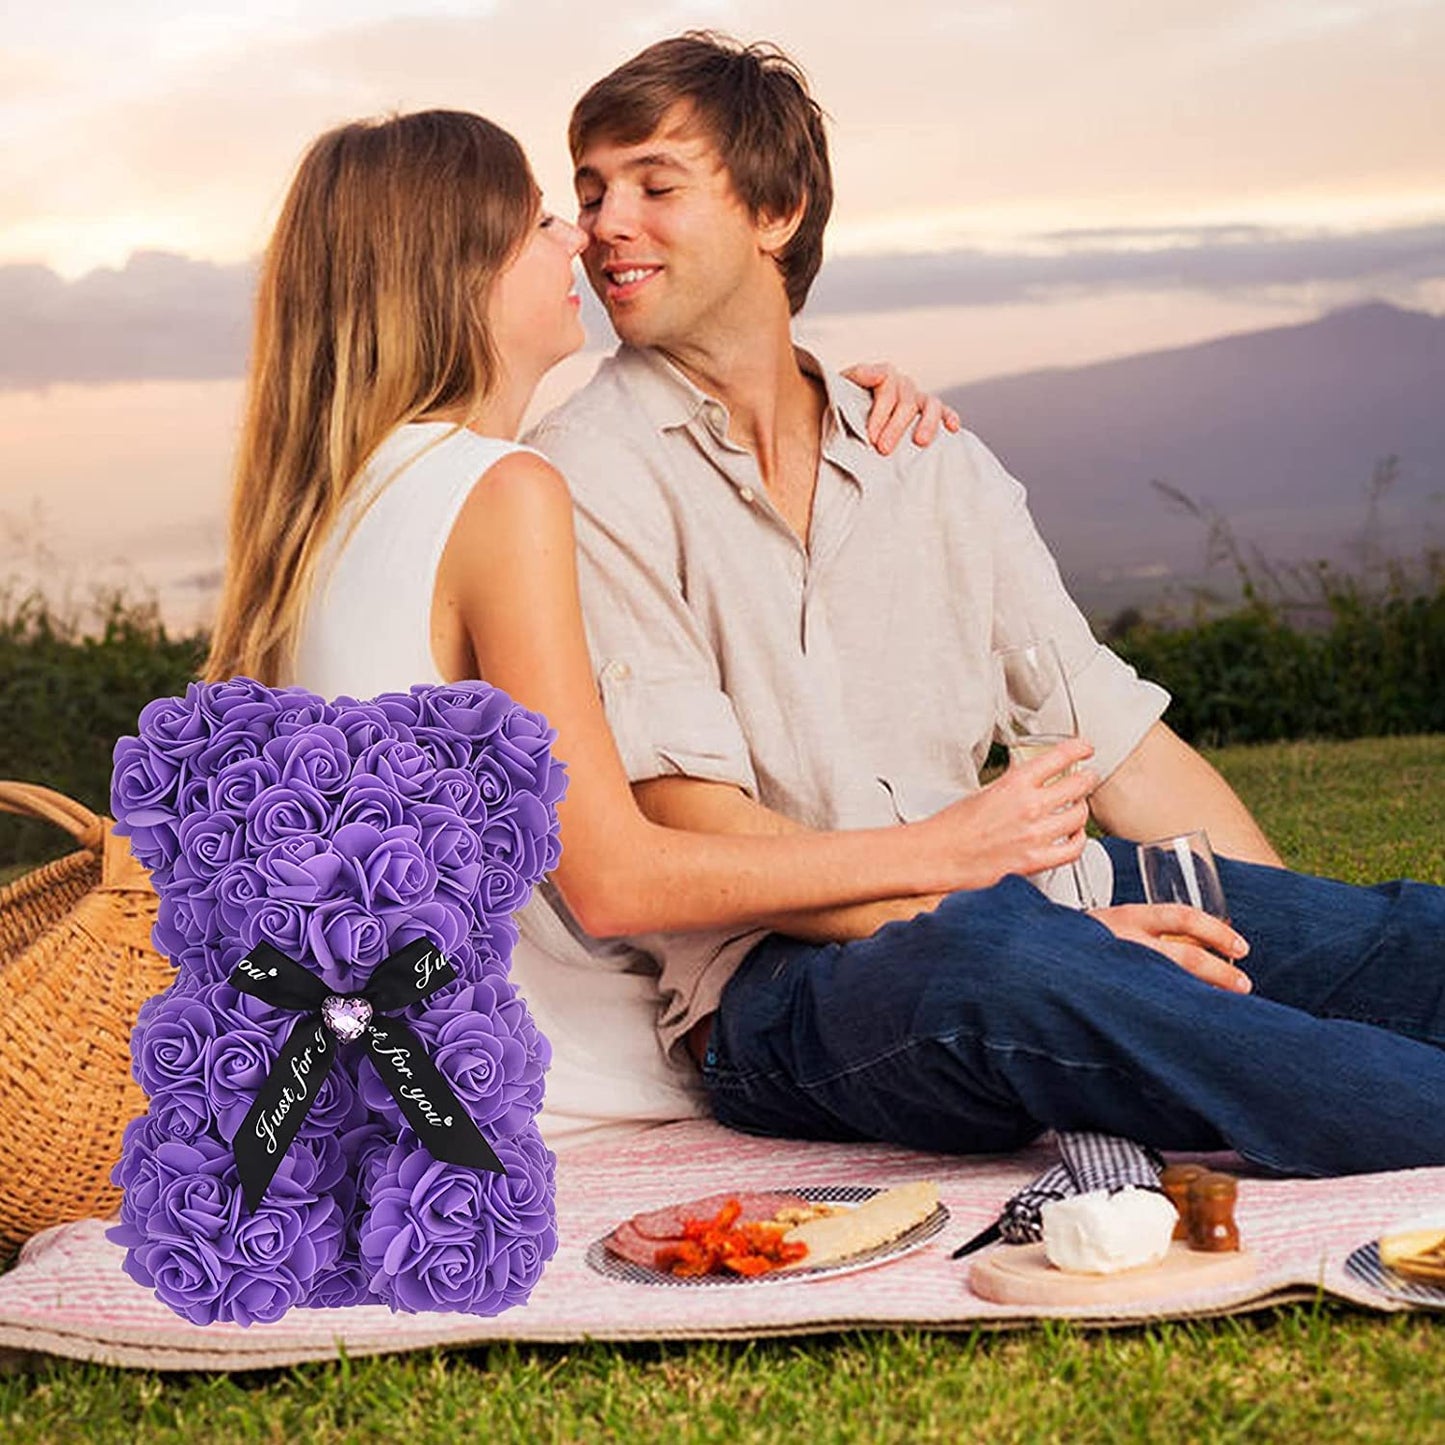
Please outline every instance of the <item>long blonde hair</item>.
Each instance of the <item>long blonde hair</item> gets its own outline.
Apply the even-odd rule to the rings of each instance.
[[[245,415],[235,467],[225,583],[204,676],[213,681],[244,673],[272,685],[286,679],[322,544],[359,473],[390,431],[425,414],[443,411],[469,419],[497,381],[499,364],[484,316],[489,287],[520,246],[537,213],[539,192],[516,139],[478,115],[449,111],[426,112],[341,126],[316,140],[300,163],[261,267]]]

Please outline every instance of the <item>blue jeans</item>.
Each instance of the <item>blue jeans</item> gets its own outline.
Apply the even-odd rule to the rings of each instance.
[[[718,1120],[746,1132],[805,1138],[882,1140],[931,1151],[963,1153],[1012,1151],[1049,1127],[1113,1132],[1163,1149],[1231,1149],[1281,1172],[1321,1175],[1445,1163],[1445,889],[1406,881],[1365,888],[1220,858],[1219,867],[1233,922],[1252,945],[1242,965],[1254,981],[1254,993],[1241,996],[1204,984],[1152,949],[1120,940],[1089,916],[1052,904],[1021,877],[947,898],[934,912],[884,927],[868,940],[820,947],[773,934],[750,953],[724,990],[702,1074]],[[1109,839],[1118,903],[1143,901],[1132,845]]]

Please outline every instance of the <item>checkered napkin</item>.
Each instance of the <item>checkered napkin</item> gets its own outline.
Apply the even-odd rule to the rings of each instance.
[[[1042,1238],[1041,1210],[1045,1203],[1103,1189],[1112,1193],[1130,1187],[1158,1190],[1162,1159],[1146,1146],[1115,1136],[1090,1132],[1062,1131],[1055,1136],[1062,1159],[1006,1202],[998,1220],[956,1250],[952,1257],[959,1258],[1000,1239],[1014,1245],[1036,1242]]]

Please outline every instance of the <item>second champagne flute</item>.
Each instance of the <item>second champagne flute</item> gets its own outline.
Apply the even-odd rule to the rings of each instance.
[[[1137,845],[1137,853],[1143,889],[1147,903],[1185,903],[1226,922],[1230,920],[1216,862],[1206,833],[1202,829]]]
[[[1009,751],[1011,763],[1021,763],[1064,741],[1078,736],[1077,716],[1066,673],[1055,644],[1050,638],[1018,646],[997,649],[993,654],[999,737]],[[1098,906],[1081,856],[1069,866],[1080,909],[1089,910]]]

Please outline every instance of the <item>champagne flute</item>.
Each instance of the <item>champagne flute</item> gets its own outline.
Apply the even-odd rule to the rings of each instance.
[[[997,649],[993,652],[999,737],[1009,751],[1011,764],[1021,763],[1079,734],[1076,711],[1066,673],[1055,643],[1050,638],[1025,644]],[[1069,865],[1080,909],[1088,910],[1098,906],[1081,857]]]
[[[1148,903],[1182,903],[1229,923],[1229,914],[1216,862],[1206,832],[1195,831],[1138,845],[1137,854],[1144,894]]]

